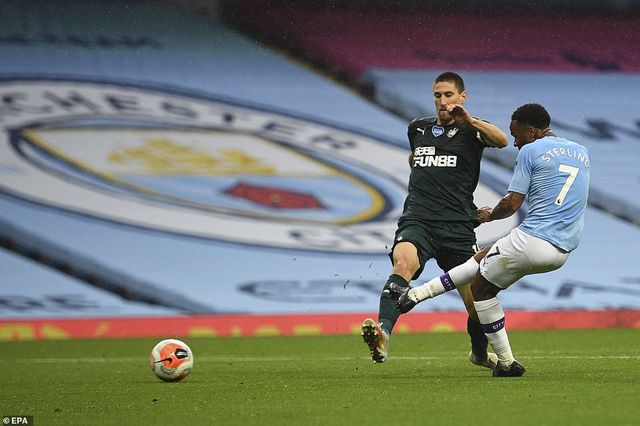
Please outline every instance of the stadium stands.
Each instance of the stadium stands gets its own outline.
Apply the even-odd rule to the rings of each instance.
[[[636,48],[640,43],[640,35],[636,30],[640,25],[640,17],[635,15],[626,17],[590,16],[543,13],[519,13],[507,14],[490,11],[483,13],[467,13],[461,8],[453,17],[450,10],[428,9],[410,9],[342,8],[303,6],[271,6],[268,14],[248,2],[237,7],[234,18],[263,36],[280,42],[297,51],[357,78],[372,68],[404,70],[419,69],[453,69],[462,71],[617,72],[640,72],[640,53]]]
[[[554,119],[554,125],[565,137],[579,141],[587,146],[594,157],[591,200],[594,205],[636,223],[640,223],[640,199],[611,191],[612,187],[625,188],[632,193],[640,193],[640,170],[634,164],[640,156],[640,126],[634,105],[640,85],[640,53],[637,48],[640,43],[640,16],[612,16],[531,14],[508,15],[456,14],[455,21],[466,25],[450,25],[448,12],[346,9],[337,14],[332,8],[272,7],[268,16],[261,16],[258,9],[244,6],[238,18],[245,26],[285,42],[288,46],[347,74],[361,83],[371,87],[377,102],[409,119],[418,116],[434,115],[428,93],[433,77],[443,70],[451,69],[464,73],[469,83],[470,105],[487,119],[507,130],[510,111],[524,102],[539,102],[548,107]],[[490,157],[508,168],[514,163],[516,149],[489,152]],[[600,162],[616,167],[598,167]]]
[[[640,156],[640,128],[634,103],[640,93],[640,75],[636,74],[526,73],[504,72],[499,73],[477,72],[466,72],[465,76],[469,87],[469,105],[476,111],[482,111],[482,116],[508,131],[509,115],[514,108],[526,102],[537,102],[546,106],[552,115],[553,125],[559,135],[580,142],[589,148],[594,164],[591,177],[590,202],[595,206],[634,223],[640,223],[640,199],[631,195],[640,193],[640,170],[635,166]],[[374,85],[376,100],[383,105],[406,116],[417,114],[431,115],[431,101],[425,96],[415,96],[416,87],[426,90],[437,73],[433,71],[402,71],[373,69],[364,77]],[[509,168],[514,164],[517,150],[513,147],[500,151],[488,151],[486,156]],[[615,192],[614,188],[625,188]]]

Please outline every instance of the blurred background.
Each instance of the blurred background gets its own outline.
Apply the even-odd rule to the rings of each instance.
[[[465,77],[470,112],[507,130],[512,111],[523,103],[539,102],[549,109],[556,133],[589,147],[593,169],[583,242],[560,271],[528,277],[500,297],[511,315],[510,328],[640,327],[640,275],[634,250],[640,242],[640,2],[635,0],[585,1],[351,1],[24,1],[2,0],[0,28],[0,340],[99,337],[352,333],[364,317],[377,311],[379,292],[391,270],[388,253],[405,196],[408,175],[406,127],[412,118],[435,115],[430,87],[435,76],[450,69]],[[463,330],[466,324],[463,305],[455,294],[419,306],[400,323],[400,331]],[[486,149],[475,204],[494,205],[507,189],[517,149]],[[477,228],[479,244],[487,244],[508,233],[523,217],[518,216]],[[429,263],[419,282],[441,273],[436,264]]]

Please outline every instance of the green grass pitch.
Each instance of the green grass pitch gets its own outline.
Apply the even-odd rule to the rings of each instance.
[[[164,383],[155,378],[148,367],[148,353],[159,339],[76,341],[4,342],[0,356],[4,370],[0,384],[0,415],[32,415],[37,425],[166,424],[201,425],[463,425],[640,425],[640,329],[607,329],[583,331],[510,332],[516,357],[529,369],[523,378],[492,378],[489,370],[471,365],[467,360],[468,337],[461,333],[399,334],[393,336],[389,361],[384,364],[373,364],[359,336],[280,337],[185,339],[195,354],[194,372],[180,383]]]

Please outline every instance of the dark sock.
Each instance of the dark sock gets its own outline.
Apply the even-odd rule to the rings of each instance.
[[[395,306],[395,299],[392,298],[389,292],[389,285],[393,282],[403,287],[409,286],[409,283],[402,277],[396,274],[392,274],[387,281],[380,296],[379,315],[379,321],[381,324],[381,328],[390,335],[397,320],[401,313]]]
[[[488,341],[481,324],[470,317],[468,317],[467,322],[467,331],[470,337],[472,347],[472,351],[478,361],[485,361],[487,357]]]

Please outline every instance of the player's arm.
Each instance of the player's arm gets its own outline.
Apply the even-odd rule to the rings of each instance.
[[[488,122],[481,120],[472,117],[471,121],[468,122],[479,131],[484,141],[490,145],[499,148],[505,148],[508,144],[508,139],[505,133],[496,126]]]
[[[483,140],[488,144],[495,147],[502,148],[508,146],[508,139],[506,134],[496,126],[488,122],[472,117],[466,109],[461,104],[448,105],[447,108],[457,123],[466,122],[476,129],[481,135]]]
[[[408,157],[408,163],[410,168],[414,167],[413,166],[413,161],[414,157],[413,153],[410,153]]]
[[[506,218],[512,215],[520,208],[524,201],[526,195],[516,192],[510,192],[502,198],[494,208],[487,207],[482,207],[477,210],[478,220],[481,223],[490,222],[494,220]]]

